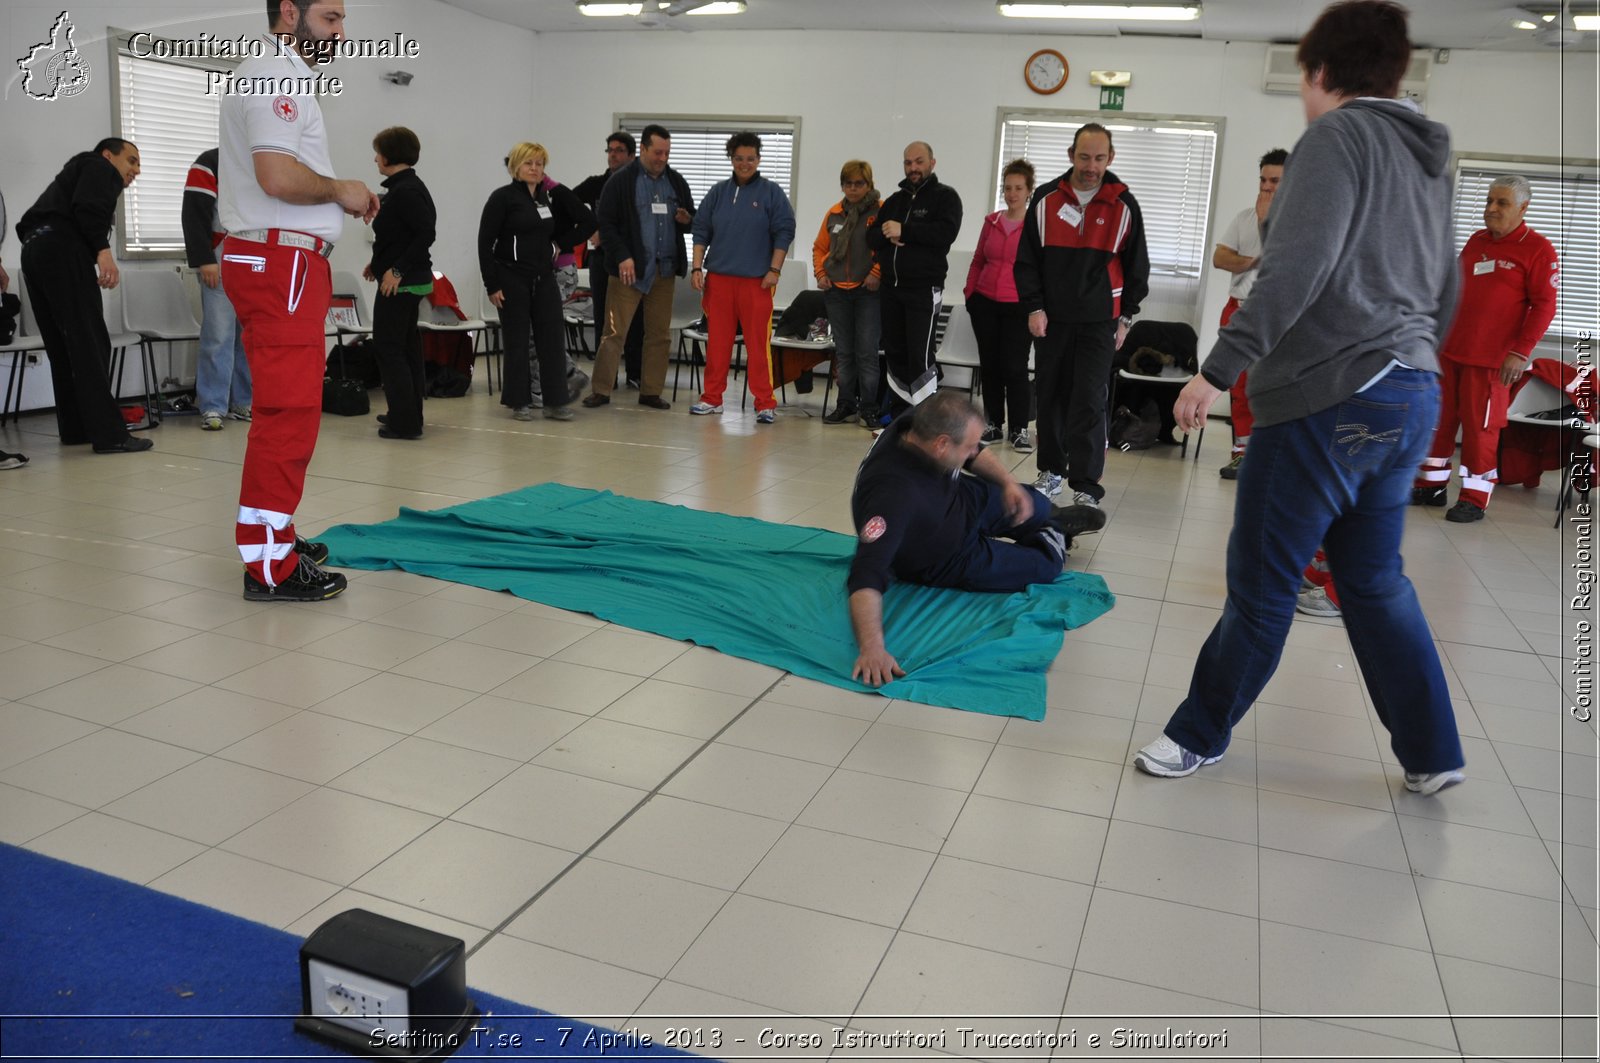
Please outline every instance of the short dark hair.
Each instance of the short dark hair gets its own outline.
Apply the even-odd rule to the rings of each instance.
[[[1325,9],[1299,43],[1295,59],[1309,77],[1321,72],[1323,89],[1340,97],[1372,96],[1394,98],[1410,62],[1411,44],[1408,35],[1406,9],[1390,0],[1344,0]]]
[[[732,135],[726,142],[725,149],[726,155],[731,159],[735,151],[739,148],[753,148],[759,157],[762,150],[761,138],[755,133],[748,131],[742,131]]]
[[[281,0],[267,0],[266,5],[269,23],[269,29],[278,24]],[[297,9],[301,18],[304,18],[308,9],[317,0],[291,0]]]
[[[618,130],[609,136],[606,141],[608,147],[613,143],[618,143],[627,151],[628,155],[633,156],[637,154],[637,147],[635,139],[632,134],[622,130]]]
[[[661,125],[652,123],[645,126],[641,132],[640,142],[643,147],[648,148],[654,139],[671,139],[671,134]]]
[[[102,139],[93,149],[96,154],[107,151],[117,156],[121,156],[132,143],[122,138],[113,136]]]
[[[1114,151],[1111,132],[1099,123],[1091,122],[1082,126],[1075,132],[1069,152],[1069,157],[1075,153],[1079,138],[1086,133],[1097,133],[1105,135],[1108,141],[1108,151]]]
[[[420,157],[420,140],[411,129],[401,126],[392,126],[381,131],[375,135],[372,142],[374,150],[385,158],[390,165],[415,165]]]
[[[948,436],[954,439],[960,438],[973,420],[983,422],[985,415],[970,399],[956,391],[938,391],[915,408],[912,417],[912,430],[919,439],[929,442],[936,440],[940,436]]]
[[[1290,153],[1286,149],[1276,148],[1269,151],[1262,156],[1258,164],[1258,168],[1269,166],[1285,166]]]
[[[1014,175],[1022,176],[1027,189],[1032,190],[1035,184],[1035,169],[1029,161],[1023,158],[1016,158],[1006,165],[1002,172],[1002,184],[1006,177]]]

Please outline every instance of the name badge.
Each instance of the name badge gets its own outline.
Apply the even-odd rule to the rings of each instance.
[[[1495,270],[1495,260],[1481,260],[1473,264],[1473,271],[1474,275],[1481,275],[1491,273]]]
[[[1076,206],[1072,204],[1063,204],[1058,214],[1060,218],[1075,227],[1080,226],[1083,218],[1082,211]]]
[[[652,202],[651,207],[652,213],[656,215],[665,215],[669,213],[668,204],[661,202]]]
[[[839,224],[830,227],[830,233],[835,234],[841,232],[843,228],[843,224]]]
[[[547,206],[541,205],[537,205],[536,208],[538,215],[543,219],[550,219],[553,215],[552,210]]]

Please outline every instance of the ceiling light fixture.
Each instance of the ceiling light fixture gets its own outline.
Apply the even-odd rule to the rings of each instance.
[[[746,0],[714,0],[712,2],[685,12],[690,15],[708,15],[741,14],[747,10]]]
[[[580,14],[591,17],[630,17],[638,15],[644,6],[642,3],[623,3],[619,2],[601,3],[579,2],[577,6]]]
[[[1097,20],[1122,22],[1127,21],[1194,21],[1200,17],[1202,7],[1198,4],[1168,5],[1134,5],[1067,3],[1002,3],[997,3],[998,12],[1004,17]]]
[[[1600,14],[1572,15],[1573,27],[1579,31],[1600,31]]]

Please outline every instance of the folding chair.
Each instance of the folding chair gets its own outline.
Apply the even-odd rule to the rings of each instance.
[[[179,274],[171,269],[126,270],[123,274],[125,320],[129,330],[140,334],[142,344],[148,352],[148,363],[153,365],[153,348],[156,343],[166,343],[169,370],[160,383],[177,385],[177,378],[173,369],[173,345],[178,342],[198,342],[201,326],[192,312],[190,301]]]

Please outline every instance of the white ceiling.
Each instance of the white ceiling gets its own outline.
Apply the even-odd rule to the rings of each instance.
[[[1054,20],[1023,20],[1001,17],[993,0],[747,0],[749,10],[736,16],[680,16],[664,20],[660,30],[642,26],[627,18],[590,18],[579,14],[574,0],[444,0],[456,7],[508,24],[542,32],[602,31],[619,32],[658,32],[676,30],[778,30],[903,29],[927,32],[1062,35],[1113,35],[1119,30],[1102,24]],[[1122,33],[1196,37],[1212,40],[1289,41],[1297,40],[1326,5],[1326,0],[1202,0],[1202,15],[1196,24],[1128,23],[1119,28]],[[1514,30],[1509,22],[1516,0],[1401,0],[1411,13],[1411,36],[1418,47],[1544,50],[1531,33]],[[1524,6],[1537,10],[1555,7],[1554,0],[1532,0]],[[1585,34],[1583,48],[1592,53],[1596,46],[1596,34]],[[1592,0],[1572,5],[1576,10],[1595,9]]]

